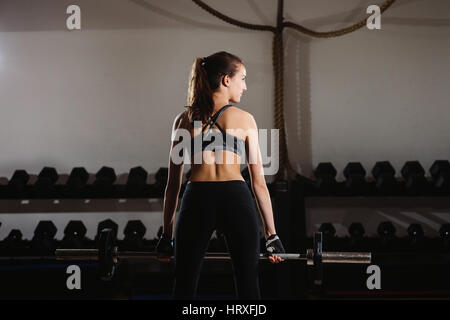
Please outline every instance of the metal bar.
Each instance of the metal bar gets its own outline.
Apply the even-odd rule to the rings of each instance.
[[[157,258],[157,254],[153,252],[137,252],[130,251],[126,252],[119,252],[118,257],[120,259],[142,260],[155,259]],[[231,260],[230,254],[225,252],[223,253],[207,253],[204,257],[204,259],[209,260]],[[289,260],[306,260],[306,254],[289,253],[277,254],[277,255],[284,259]],[[260,260],[266,260],[269,258],[264,254],[260,254]],[[175,257],[171,257],[172,260]]]
[[[59,260],[83,260],[94,261],[98,260],[98,249],[56,249],[55,254],[56,259]]]
[[[348,263],[371,264],[371,253],[363,252],[323,252],[323,263]],[[83,260],[94,261],[98,260],[98,249],[57,249],[55,255],[57,260]],[[153,260],[157,258],[156,252],[142,252],[126,251],[118,253],[118,259],[147,260]],[[307,260],[307,254],[291,253],[276,254],[286,260]],[[204,258],[207,260],[230,260],[230,255],[227,253],[207,253]],[[260,254],[260,260],[266,260],[269,258],[264,254]]]
[[[306,254],[292,253],[280,253],[276,255],[286,260],[307,260]],[[261,254],[260,257],[262,259],[268,259],[268,258],[265,254]]]
[[[358,264],[371,264],[371,253],[365,252],[322,252],[322,263],[342,263],[349,264],[353,263]]]

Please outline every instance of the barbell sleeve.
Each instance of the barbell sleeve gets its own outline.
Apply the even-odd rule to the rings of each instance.
[[[323,263],[331,263],[360,264],[371,264],[371,253],[367,252],[322,252],[322,259]]]
[[[99,250],[97,249],[56,249],[55,254],[56,259],[59,260],[81,260],[94,261],[100,259],[98,258]]]

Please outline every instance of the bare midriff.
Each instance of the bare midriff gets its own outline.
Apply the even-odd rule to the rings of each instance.
[[[188,182],[201,181],[221,181],[238,180],[245,181],[241,173],[241,164],[242,160],[240,156],[231,151],[225,150],[219,150],[213,151],[209,150],[201,151],[202,159],[201,163],[194,164],[194,155],[191,156],[191,175]],[[228,128],[232,128],[236,129],[241,128],[247,128],[248,126],[246,119],[239,110],[234,110],[235,114],[233,118],[230,117],[230,112],[226,111],[217,122],[221,128],[226,131]],[[190,128],[191,137],[196,136],[201,133],[204,124],[203,122],[201,127],[196,129]],[[245,132],[235,131],[237,132],[231,132],[231,134],[245,141],[246,137]],[[216,158],[219,163],[216,163],[215,158]],[[217,159],[223,159],[220,161]],[[243,162],[245,163],[245,158]]]
[[[241,157],[234,153],[226,150],[219,150],[215,151],[202,151],[202,164],[192,164],[191,167],[191,175],[188,182],[201,181],[221,181],[238,180],[245,181],[241,173],[240,165]],[[219,158],[219,157],[223,156],[223,163],[215,163],[215,156]],[[232,163],[225,163],[227,158],[232,159]],[[191,163],[195,161],[191,156]]]

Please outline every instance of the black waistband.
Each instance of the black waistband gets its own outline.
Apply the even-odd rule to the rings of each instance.
[[[223,184],[242,184],[242,183],[246,184],[246,181],[240,180],[227,180],[223,181],[189,181],[187,185],[206,185]]]

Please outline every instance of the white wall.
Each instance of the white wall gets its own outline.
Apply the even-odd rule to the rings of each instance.
[[[103,165],[113,166],[120,174],[138,164],[152,172],[167,164],[170,129],[173,119],[185,103],[189,70],[194,59],[220,50],[227,50],[242,57],[248,69],[248,89],[240,106],[255,115],[260,128],[271,128],[273,124],[273,83],[271,53],[272,37],[270,33],[244,30],[227,24],[211,16],[189,0],[77,1],[82,11],[82,31],[69,31],[65,29],[66,8],[73,1],[19,1],[5,0],[0,3],[0,91],[2,116],[0,120],[0,176],[10,177],[15,169],[22,168],[37,174],[43,166],[55,166],[59,172],[68,173],[73,166],[82,165],[94,173]],[[311,39],[289,29],[285,33],[285,105],[290,157],[296,168],[308,177],[317,162],[332,161],[340,172],[348,161],[361,161],[369,171],[377,160],[391,160],[398,171],[406,160],[418,159],[428,169],[434,159],[450,159],[448,122],[450,117],[448,82],[450,66],[450,4],[447,0],[405,1],[396,2],[382,19],[382,30],[372,31],[364,28],[352,34],[332,39]],[[304,1],[285,1],[285,19],[322,31],[346,26],[365,16],[365,8],[374,1]],[[258,24],[274,24],[276,4],[272,1],[236,1],[209,1],[210,5],[235,18]]]
[[[260,128],[273,128],[273,102],[272,35],[267,32],[251,31],[228,25],[203,11],[189,0],[109,0],[49,1],[1,0],[0,8],[0,177],[10,177],[17,168],[36,174],[45,166],[54,166],[61,173],[69,173],[73,166],[83,166],[95,174],[104,164],[113,167],[118,175],[139,164],[151,173],[167,164],[172,120],[185,106],[189,70],[194,59],[224,49],[241,57],[247,68],[249,86],[239,106],[254,115]],[[330,161],[337,167],[339,180],[346,162],[360,161],[369,173],[375,161],[390,160],[398,172],[406,160],[419,160],[427,171],[435,159],[450,159],[449,101],[450,59],[450,2],[446,0],[398,0],[382,19],[382,29],[377,31],[362,30],[334,39],[312,39],[291,30],[285,30],[285,112],[290,158],[296,169],[308,177],[318,162]],[[366,6],[383,1],[363,0],[285,0],[285,18],[319,31],[345,27],[365,17]],[[276,18],[276,0],[247,0],[211,1],[206,2],[226,14],[249,23],[274,25]],[[67,5],[77,3],[82,9],[82,31],[67,31],[65,25]]]
[[[450,102],[449,84],[450,72],[450,1],[432,1],[397,1],[381,20],[382,29],[371,31],[366,28],[342,37],[329,39],[312,39],[299,36],[296,32],[288,31],[285,38],[286,72],[285,101],[290,155],[291,161],[298,161],[301,170],[307,175],[311,175],[311,171],[319,162],[332,161],[338,172],[338,179],[343,179],[342,171],[349,161],[360,161],[369,173],[376,161],[390,160],[398,173],[406,160],[419,160],[427,172],[435,159],[450,159]],[[334,3],[334,10],[310,4],[315,13],[322,12],[322,16],[304,24],[320,31],[331,30],[350,25],[352,21],[358,20],[352,12],[344,13],[338,7],[343,8],[346,1],[316,1],[320,3]],[[380,1],[362,1],[357,4],[375,3]],[[348,23],[336,23],[342,18]]]
[[[85,166],[89,172],[96,172],[102,165],[110,165],[118,173],[127,172],[132,166],[141,165],[150,172],[155,172],[160,166],[167,166],[171,128],[174,117],[183,110],[186,103],[187,83],[192,63],[197,56],[204,56],[220,50],[226,50],[241,56],[246,63],[250,80],[248,94],[244,97],[240,106],[255,115],[261,128],[270,127],[272,122],[272,89],[270,35],[266,33],[243,32],[234,28],[199,26],[173,20],[171,26],[152,26],[151,21],[160,15],[129,1],[95,1],[102,5],[90,7],[89,1],[79,1],[84,23],[81,31],[65,31],[65,5],[42,1],[42,7],[33,4],[35,19],[43,15],[55,23],[43,19],[43,27],[34,20],[11,21],[29,8],[27,2],[6,1],[1,3],[3,15],[10,17],[11,26],[4,21],[0,33],[0,90],[2,115],[0,122],[0,176],[10,177],[15,169],[22,168],[37,174],[43,166],[54,166],[60,172],[68,173],[73,166]],[[179,9],[186,5],[186,1],[169,1],[169,9],[181,16],[186,13]],[[140,13],[145,26],[134,26],[133,13]],[[197,13],[193,20],[207,16],[192,4],[188,3],[191,11]],[[46,9],[56,5],[60,10],[49,17]],[[121,10],[125,10],[124,21],[120,20]],[[115,20],[107,16],[110,11],[114,12]]]

